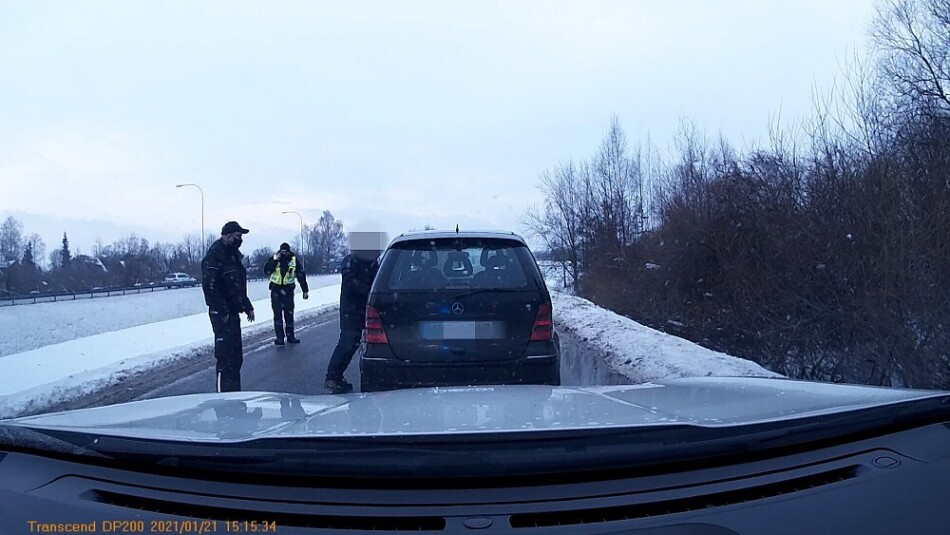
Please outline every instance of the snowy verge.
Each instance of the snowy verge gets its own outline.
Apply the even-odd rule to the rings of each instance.
[[[207,310],[201,287],[165,290],[129,295],[0,307],[0,358],[46,346],[95,335],[202,313]],[[248,286],[249,297],[254,301],[267,299],[270,294],[268,281],[251,281]],[[320,275],[309,278],[310,290],[330,286],[339,287],[341,275]],[[297,288],[297,301],[301,303],[301,290]]]
[[[714,351],[691,342],[644,326],[630,319],[599,307],[587,300],[574,296],[552,291],[554,319],[559,328],[566,329],[579,336],[585,343],[601,349],[607,360],[608,365],[635,383],[640,383],[682,377],[713,376],[740,376],[783,377],[749,360]]]
[[[48,346],[0,358],[0,418],[8,418],[58,404],[104,388],[120,384],[125,378],[169,365],[213,345],[213,336],[207,312],[95,335]],[[311,290],[308,300],[297,299],[295,317],[299,321],[338,308],[340,285],[335,285]],[[242,330],[245,335],[254,335],[273,329],[273,315],[269,298],[255,301],[256,322],[249,324],[242,315]]]

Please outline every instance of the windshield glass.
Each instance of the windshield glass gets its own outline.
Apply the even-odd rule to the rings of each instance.
[[[434,290],[468,288],[503,289],[508,290],[538,290],[541,284],[541,277],[536,263],[528,248],[515,242],[496,239],[471,239],[445,239],[422,241],[411,241],[398,244],[390,250],[381,266],[380,275],[375,283],[377,291],[398,290]]]
[[[58,451],[126,462],[136,456],[158,464],[231,455],[239,459],[259,446],[284,472],[322,473],[320,459],[305,459],[305,449],[340,452],[352,445],[371,458],[373,440],[438,445],[442,470],[484,450],[473,464],[513,475],[624,460],[631,465],[724,450],[784,432],[775,450],[946,421],[940,400],[950,388],[950,33],[947,0],[849,0],[842,2],[585,2],[151,3],[81,0],[61,4],[0,2],[0,464],[6,451]],[[426,467],[414,449],[381,450],[356,473],[401,476]],[[285,439],[291,463],[278,460]]]

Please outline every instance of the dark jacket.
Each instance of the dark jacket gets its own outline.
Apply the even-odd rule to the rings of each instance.
[[[378,270],[378,263],[373,260],[362,260],[353,253],[345,257],[341,265],[342,280],[340,302],[340,315],[341,329],[362,329],[365,325],[365,311],[371,286]]]
[[[221,311],[225,310],[230,313],[246,313],[253,310],[253,306],[247,295],[247,285],[246,270],[242,262],[243,256],[237,248],[228,245],[220,239],[212,244],[202,262],[202,285],[206,304],[212,310]]]
[[[291,252],[291,255],[275,255],[266,262],[263,269],[264,273],[269,277],[279,268],[281,274],[286,274],[291,258],[297,256]],[[295,270],[295,279],[300,284],[302,292],[310,292],[302,262],[297,258]],[[281,287],[271,282],[269,285],[270,290],[280,289]],[[283,285],[283,288],[287,288],[294,289],[295,284]]]

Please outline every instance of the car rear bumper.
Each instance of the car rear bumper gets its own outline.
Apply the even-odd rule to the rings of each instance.
[[[512,361],[491,362],[431,363],[407,362],[392,358],[387,346],[365,345],[360,350],[360,367],[363,390],[390,390],[402,388],[449,386],[464,386],[520,384],[560,385],[560,358],[556,351],[545,354],[537,354]]]

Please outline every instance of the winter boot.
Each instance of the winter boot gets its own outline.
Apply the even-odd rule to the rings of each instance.
[[[353,385],[344,379],[337,380],[329,379],[325,381],[324,387],[332,394],[339,394],[351,392],[353,389]]]

